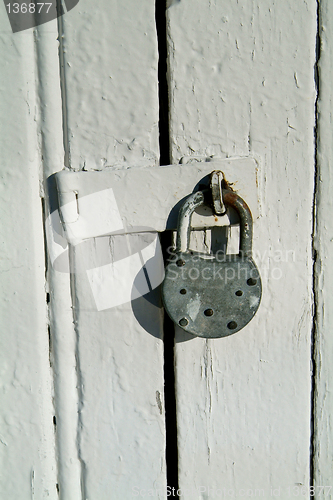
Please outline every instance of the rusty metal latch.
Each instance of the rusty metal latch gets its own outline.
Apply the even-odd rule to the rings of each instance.
[[[224,215],[227,210],[224,203],[223,199],[222,190],[222,185],[225,181],[223,171],[212,171],[210,179],[210,184],[212,196],[213,208],[216,215]]]
[[[179,212],[176,246],[173,256],[167,266],[162,291],[163,300],[166,311],[174,322],[186,331],[199,337],[212,338],[224,337],[237,332],[247,325],[253,317],[258,309],[261,298],[261,281],[258,269],[252,257],[252,237],[253,227],[251,211],[244,200],[234,192],[222,187],[223,173],[214,171],[211,175],[211,188],[196,192],[187,197]],[[214,254],[190,251],[191,218],[194,211],[201,205],[211,205],[213,201],[213,210],[220,215],[224,214],[228,206],[234,208],[239,215],[240,231],[239,253],[231,255],[219,251]]]

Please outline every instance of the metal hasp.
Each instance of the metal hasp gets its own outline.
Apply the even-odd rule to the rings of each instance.
[[[176,248],[167,266],[162,291],[162,297],[166,311],[173,321],[187,332],[200,337],[209,338],[216,338],[228,336],[239,331],[248,324],[255,314],[259,306],[261,298],[261,281],[258,269],[252,257],[252,237],[253,227],[251,211],[243,199],[231,190],[221,188],[223,203],[228,207],[232,207],[238,213],[240,225],[240,234],[239,253],[231,255],[221,251],[214,254],[207,254],[190,250],[191,217],[194,211],[200,206],[205,204],[214,207],[213,199],[215,195],[212,189],[195,192],[186,199],[179,212]]]
[[[211,173],[210,184],[212,192],[212,196],[213,208],[216,215],[224,215],[226,212],[226,208],[223,199],[222,189],[222,185],[225,181],[223,172],[219,171],[214,171]]]

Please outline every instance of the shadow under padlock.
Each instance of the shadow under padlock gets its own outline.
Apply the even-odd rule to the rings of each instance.
[[[162,303],[161,294],[161,286],[158,287],[144,295],[131,301],[131,306],[134,316],[143,329],[156,338],[161,338],[161,329],[162,325],[161,316]],[[137,286],[134,282],[133,286]]]

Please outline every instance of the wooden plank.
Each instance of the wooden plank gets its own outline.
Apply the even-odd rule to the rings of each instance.
[[[0,440],[1,466],[0,497],[21,500],[42,498],[57,499],[58,495],[56,490],[57,474],[53,419],[54,411],[52,402],[53,392],[52,374],[49,362],[49,348],[45,283],[45,263],[41,192],[41,158],[38,137],[38,97],[36,93],[37,76],[35,63],[36,57],[33,30],[12,34],[4,8],[0,20],[0,49],[2,65],[0,84],[2,89],[0,134],[1,154],[1,285],[0,313],[2,324],[0,359],[2,388],[1,393]]]
[[[47,281],[50,345],[50,362],[52,366],[54,389],[54,425],[56,440],[57,462],[57,488],[62,500],[81,500],[81,466],[78,458],[76,436],[78,421],[77,415],[78,409],[78,400],[75,350],[76,340],[74,328],[70,287],[70,273],[60,273],[53,267],[49,256],[53,254],[52,241],[48,234],[48,223],[45,226],[47,239]],[[52,186],[47,186],[47,178],[62,167],[64,160],[63,129],[63,114],[61,94],[61,82],[59,62],[58,22],[55,20],[36,28],[35,37],[37,53],[38,88],[40,110],[38,116],[39,141],[42,155],[44,202],[45,218],[47,222],[54,203],[47,194],[52,195]]]
[[[332,90],[330,82],[332,75],[332,52],[333,48],[332,25],[333,5],[327,1],[320,2],[319,29],[320,42],[318,118],[317,127],[317,182],[315,239],[316,261],[315,268],[316,274],[315,289],[317,305],[316,310],[316,326],[314,342],[315,364],[314,408],[313,471],[317,497],[319,499],[320,486],[324,486],[324,492],[329,496],[332,492],[328,493],[328,487],[332,485],[333,432],[332,427],[333,397],[331,389],[332,371],[332,359],[333,345],[331,332],[333,319],[332,314],[333,310],[332,269],[332,244],[333,224],[331,215],[332,211],[332,198],[331,194],[333,183],[331,170],[332,146],[332,125],[331,121],[332,107]]]
[[[98,9],[91,6],[87,0],[81,0],[77,6],[63,17],[64,84],[66,104],[67,146],[68,165],[75,170],[100,170],[107,166],[151,165],[158,164],[158,91],[157,68],[157,42],[155,29],[154,2],[150,0],[145,0],[138,10],[133,0],[127,0],[123,2],[103,0]]]
[[[163,355],[162,308],[140,297],[137,312],[134,301],[111,308],[98,310],[86,272],[81,272],[79,248],[70,247],[73,310],[76,335],[75,353],[77,360],[79,410],[77,432],[77,451],[81,466],[82,497],[104,499],[112,497],[127,498],[134,492],[134,488],[160,490],[159,498],[164,498],[166,485],[165,460],[165,435],[163,389]],[[61,54],[62,59],[66,165],[73,170],[102,170],[106,167],[123,166],[157,165],[159,156],[158,137],[157,44],[155,29],[154,2],[150,0],[142,2],[139,9],[133,0],[122,2],[102,0],[98,7],[87,1],[82,1],[62,18]],[[99,238],[88,240],[89,247],[84,250],[84,258],[99,260]]]
[[[168,11],[172,162],[177,162],[183,155],[249,156],[257,158],[262,174],[259,193],[262,215],[254,224],[254,249],[263,281],[263,296],[259,311],[249,325],[236,335],[216,340],[190,339],[177,330],[176,335],[176,386],[179,456],[179,485],[185,491],[184,498],[207,498],[225,487],[225,497],[255,493],[271,496],[271,489],[280,488],[279,496],[288,497],[288,488],[309,487],[309,465],[311,382],[310,362],[312,317],[311,302],[312,274],[311,244],[314,165],[313,133],[315,93],[313,75],[316,33],[316,2],[294,3],[288,0],[267,2],[173,2]]]

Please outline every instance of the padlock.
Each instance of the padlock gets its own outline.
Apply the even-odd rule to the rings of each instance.
[[[239,216],[240,226],[240,232],[239,253],[234,255],[227,254],[221,251],[213,254],[192,251],[189,249],[192,215],[196,208],[204,204],[211,205],[211,194],[209,190],[199,191],[189,196],[182,206],[179,213],[176,244],[176,248],[166,268],[162,291],[163,303],[168,314],[173,321],[187,332],[199,337],[210,338],[225,337],[237,332],[246,326],[254,316],[260,304],[262,288],[258,269],[252,257],[252,237],[253,227],[251,211],[243,199],[234,192],[228,189],[222,189],[224,204],[235,209]]]

